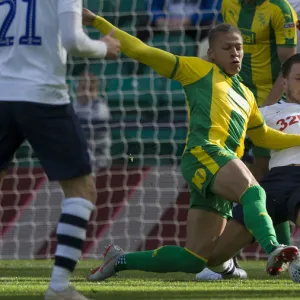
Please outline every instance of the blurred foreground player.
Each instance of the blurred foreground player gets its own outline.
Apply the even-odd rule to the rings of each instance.
[[[300,228],[300,147],[294,147],[284,150],[271,152],[271,157],[269,166],[270,170],[260,183],[265,190],[267,195],[267,210],[275,225],[288,221],[294,222]],[[261,111],[267,124],[274,129],[287,133],[300,134],[300,54],[297,54],[286,60],[282,67],[282,74],[284,82],[284,87],[286,95],[286,100],[273,105],[261,108]],[[237,251],[253,242],[253,237],[246,228],[242,209],[241,205],[237,205],[233,210],[233,220],[229,221],[223,234],[220,238],[208,263],[212,270],[220,272],[219,274],[207,269],[195,276],[199,280],[216,280],[228,278],[222,274],[226,268],[228,258]]]
[[[91,40],[82,30],[82,4],[80,0],[14,1],[1,1],[0,6],[1,33],[0,38],[0,159],[1,180],[5,175],[5,170],[18,147],[27,139],[31,145],[45,170],[49,180],[59,181],[66,197],[62,204],[62,214],[57,229],[57,235],[58,243],[55,255],[55,263],[49,287],[45,296],[45,300],[87,300],[70,286],[69,278],[79,259],[86,236],[86,229],[96,198],[96,189],[91,173],[91,165],[86,141],[78,120],[71,105],[65,80],[67,51],[74,55],[83,57],[100,58],[108,57],[115,58],[119,50],[119,42],[109,35],[98,41]]]
[[[189,133],[181,164],[182,173],[189,186],[191,193],[190,206],[187,222],[187,236],[185,248],[177,246],[164,246],[151,251],[138,252],[125,254],[119,247],[112,245],[106,250],[104,263],[90,274],[88,280],[104,280],[121,270],[141,270],[155,272],[176,272],[197,273],[199,269],[203,269],[226,225],[227,219],[231,217],[232,202],[241,202],[245,213],[247,228],[251,230],[269,256],[267,273],[279,272],[283,262],[292,260],[299,253],[296,247],[279,246],[273,226],[265,206],[265,193],[240,159],[244,151],[244,139],[247,132],[255,144],[276,149],[283,149],[300,144],[300,135],[288,135],[274,130],[266,126],[259,111],[254,97],[250,90],[240,83],[238,75],[243,57],[243,45],[241,33],[237,28],[228,24],[221,24],[211,31],[209,37],[210,47],[208,51],[211,63],[196,57],[182,57],[148,46],[136,38],[118,29],[104,19],[95,15],[88,10],[84,10],[83,20],[85,24],[93,24],[103,35],[115,29],[115,37],[121,41],[121,50],[126,55],[151,67],[161,75],[178,81],[183,85],[187,98],[189,109]],[[277,262],[274,257],[280,258]]]

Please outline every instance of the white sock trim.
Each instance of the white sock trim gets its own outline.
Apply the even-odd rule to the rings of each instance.
[[[63,207],[71,204],[75,204],[80,205],[87,208],[88,209],[92,211],[94,209],[95,205],[91,202],[90,201],[83,198],[78,197],[74,197],[72,198],[67,198],[63,200],[62,205]]]
[[[66,235],[77,238],[83,240],[87,239],[86,238],[86,229],[80,228],[76,226],[64,223],[59,223],[57,229],[56,234],[65,235]]]
[[[93,210],[95,206],[89,201],[82,198],[68,198],[63,201],[62,206],[62,214],[68,214],[76,216],[82,218],[86,220],[89,220],[91,213]]]

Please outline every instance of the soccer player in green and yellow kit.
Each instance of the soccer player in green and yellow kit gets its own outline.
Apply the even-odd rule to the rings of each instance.
[[[222,5],[222,14],[224,22],[233,25],[239,29],[242,33],[244,48],[244,57],[240,74],[244,84],[253,92],[259,106],[272,104],[278,101],[281,97],[283,93],[283,87],[280,72],[281,64],[289,57],[296,53],[297,39],[296,29],[297,17],[296,13],[286,0],[223,0]]]
[[[286,0],[223,0],[222,5],[222,14],[224,22],[236,26],[242,33],[244,48],[244,55],[241,72],[239,73],[245,85],[253,92],[259,106],[272,104],[278,101],[281,97],[283,93],[282,79],[280,75],[281,64],[288,58],[296,53],[297,39],[296,27],[297,19],[296,13]],[[270,153],[269,150],[257,147],[253,147],[253,165],[249,166],[254,175],[258,181],[267,173]],[[290,232],[289,223],[287,222],[276,227],[277,236],[280,237],[280,241],[286,244],[290,244]]]
[[[298,255],[297,247],[279,245],[271,220],[266,210],[266,194],[241,160],[244,150],[244,139],[247,133],[255,144],[273,149],[281,149],[300,145],[300,136],[285,134],[272,129],[265,125],[252,92],[240,83],[238,74],[240,70],[243,57],[243,45],[241,33],[236,27],[226,24],[218,25],[210,34],[209,39],[210,47],[208,53],[213,64],[196,57],[179,57],[165,51],[148,46],[136,38],[118,29],[104,19],[85,9],[82,17],[85,25],[93,25],[103,34],[115,30],[115,37],[121,42],[121,51],[126,55],[151,67],[161,75],[179,81],[183,86],[187,99],[189,115],[189,129],[187,142],[181,163],[182,173],[189,185],[191,197],[187,223],[187,236],[185,248],[174,246],[164,246],[154,250],[126,254],[117,245],[110,245],[106,250],[103,264],[94,270],[87,278],[92,281],[103,280],[122,270],[141,270],[155,272],[176,272],[197,273],[203,269],[226,225],[227,220],[231,215],[232,202],[242,202],[246,226],[253,234],[269,256],[266,270],[270,274],[278,274],[284,261],[290,261]]]

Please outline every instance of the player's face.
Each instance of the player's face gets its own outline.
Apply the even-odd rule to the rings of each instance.
[[[225,71],[228,75],[235,75],[239,73],[241,69],[241,67],[243,56],[243,43],[241,35],[237,33],[218,33],[217,37],[213,42],[208,52],[209,55],[212,61]]]
[[[292,66],[289,76],[285,79],[284,80],[284,84],[285,90],[287,97],[288,101],[294,102],[300,104],[300,63],[297,63]]]

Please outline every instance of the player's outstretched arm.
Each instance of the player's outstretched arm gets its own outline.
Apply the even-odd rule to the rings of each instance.
[[[170,77],[175,67],[176,63],[176,56],[170,53],[147,45],[137,38],[117,28],[103,18],[96,15],[87,9],[83,9],[83,25],[92,25],[105,35],[112,31],[115,31],[114,37],[120,41],[121,45],[121,51],[127,56],[149,66],[155,70],[156,72],[165,77]]]
[[[247,133],[251,140],[257,146],[274,150],[280,150],[296,146],[300,146],[300,135],[288,134],[276,130],[269,127],[264,123],[262,126],[248,130]]]
[[[102,58],[106,57],[113,58],[117,58],[120,50],[120,42],[109,34],[104,37],[101,41],[95,40],[90,39],[84,32],[82,26],[82,22],[81,9],[80,13],[74,12],[64,12],[59,14],[59,26],[61,34],[62,43],[65,49],[74,56],[92,58]]]

